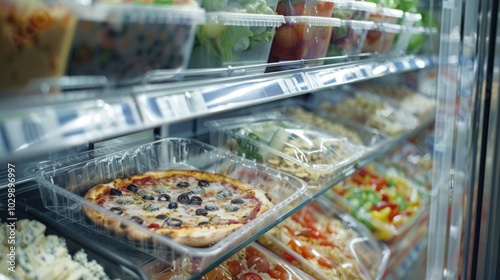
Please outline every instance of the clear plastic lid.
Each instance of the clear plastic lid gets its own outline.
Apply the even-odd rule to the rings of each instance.
[[[356,29],[360,29],[369,30],[374,28],[375,27],[375,23],[371,21],[351,20],[341,20],[341,27],[347,27]]]
[[[405,21],[417,22],[421,20],[422,20],[422,15],[419,13],[414,13],[406,12],[405,11],[404,16]]]
[[[206,14],[206,18],[207,22],[215,23],[219,24],[235,26],[255,26],[276,27],[281,26],[285,21],[283,16],[279,15],[254,14],[242,13],[219,12],[210,12]]]
[[[380,23],[380,28],[383,32],[392,33],[399,33],[401,30],[401,25],[388,23]]]
[[[355,279],[381,279],[387,267],[390,254],[390,250],[384,245],[376,241],[365,227],[357,223],[352,217],[339,211],[331,202],[320,199],[310,203],[296,212],[292,216],[276,226],[258,240],[261,244],[317,279],[344,279],[348,280]]]
[[[341,20],[337,18],[331,18],[312,16],[285,16],[285,21],[288,23],[305,23],[309,24],[313,26],[326,26],[339,27],[341,24]]]
[[[401,10],[389,8],[384,8],[386,7],[382,8],[381,9],[381,10],[384,16],[386,17],[399,18],[403,18],[404,14],[405,13]]]
[[[335,7],[334,5],[334,9],[349,9],[363,11],[373,13],[377,11],[377,6],[376,4],[371,2],[355,1],[334,1]]]

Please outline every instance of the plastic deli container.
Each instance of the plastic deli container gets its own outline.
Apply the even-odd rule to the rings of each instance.
[[[381,7],[381,11],[384,16],[383,18],[383,22],[387,23],[391,23],[393,24],[398,23],[398,21],[404,17],[404,12],[401,10],[389,8],[384,8],[386,7],[382,8]]]
[[[65,72],[72,39],[73,39],[76,22],[76,17],[68,7],[57,4],[44,4],[50,1],[27,1],[7,0],[0,2],[0,66],[0,91],[7,90],[17,90],[26,86],[33,79],[51,78],[63,76]]]
[[[371,14],[377,12],[377,6],[375,3],[358,1],[340,1],[336,0],[338,1],[334,1],[334,7],[332,17],[348,20],[368,20]]]
[[[326,193],[337,205],[363,223],[371,230],[376,238],[389,244],[395,243],[407,233],[426,210],[429,201],[428,196],[424,190],[413,185],[410,181],[403,178],[389,174],[382,168],[373,164],[371,164],[357,170],[354,174],[332,188],[331,191]]]
[[[332,16],[332,12],[334,8],[334,1],[332,0],[316,1],[318,0],[279,0],[276,11],[279,14],[285,16],[312,16],[325,17],[329,18]]]
[[[101,246],[92,240],[84,238],[66,226],[17,201],[15,215],[16,219],[15,246],[15,261],[16,267],[14,275],[9,274],[7,269],[8,261],[3,259],[0,271],[13,279],[53,279],[57,277],[67,279],[74,279],[77,275],[84,279],[92,276],[96,279],[149,279],[141,269],[119,255]],[[5,223],[0,225],[3,234],[9,234],[9,228],[5,227],[12,222],[6,203],[0,207],[0,222]],[[9,252],[8,248],[12,245],[7,243],[7,236],[4,235],[0,247],[6,256]]]
[[[333,27],[330,42],[326,56],[331,57],[331,56],[350,55],[356,55],[360,53],[366,37],[368,30],[371,30],[375,23],[368,21],[346,20],[341,20],[341,27]]]
[[[187,67],[197,25],[203,23],[205,19],[203,10],[192,7],[152,5],[106,4],[101,3],[80,8],[79,19],[71,52],[67,75],[96,75],[105,76],[111,80],[127,80],[141,77],[148,71],[161,69],[166,70],[179,71]]]
[[[207,22],[203,25],[198,27],[196,37],[191,56],[189,68],[212,68],[232,66],[239,66],[259,64],[265,64],[268,59],[272,41],[275,34],[275,29],[284,23],[284,16],[273,15],[245,14],[220,12],[222,13],[206,13]],[[263,73],[266,67],[262,67],[252,71]]]
[[[267,227],[272,226],[280,216],[286,212],[289,204],[302,197],[307,188],[306,184],[301,180],[236,156],[224,151],[191,139],[167,138],[113,153],[87,161],[77,162],[69,166],[50,169],[46,168],[38,178],[41,196],[45,207],[87,228],[107,237],[113,237],[119,243],[141,251],[171,264],[181,258],[196,262],[200,269],[206,269],[211,262],[225,256],[230,250],[250,240]],[[110,210],[94,204],[84,198],[85,193],[97,184],[106,183],[118,178],[123,178],[153,170],[170,170],[168,169],[198,170],[221,174],[248,184],[258,186],[269,194],[273,205],[270,209],[230,233],[224,238],[209,247],[194,247],[179,243],[168,237],[154,232],[143,226]],[[141,241],[122,237],[87,219],[82,211],[83,208],[91,209],[121,222],[122,226],[144,237]]]
[[[201,7],[205,9],[208,12],[229,12],[242,13],[263,14],[267,14],[271,15],[275,14],[277,4],[278,0],[216,0],[218,1],[210,0],[201,0]]]
[[[316,110],[321,110],[327,113],[330,112],[343,117],[369,126],[384,132],[390,137],[393,137],[415,129],[420,124],[418,119],[413,115],[407,112],[397,109],[399,106],[396,102],[381,97],[355,88],[340,88],[331,93],[331,90],[327,90],[328,94],[323,91],[313,95],[315,99],[314,102]]]
[[[381,23],[376,23],[373,27],[372,29],[368,30],[368,31],[361,50],[363,53],[376,53],[380,51],[382,47],[384,41],[383,38],[383,32],[381,27]]]
[[[381,24],[382,34],[382,38],[383,38],[381,46],[379,50],[377,50],[381,53],[386,53],[392,51],[392,49],[393,43],[396,37],[396,35],[400,34],[401,30],[401,26],[396,24],[384,23]]]
[[[409,27],[403,26],[402,31],[397,37],[395,40],[393,47],[393,51],[396,52],[401,53],[405,53],[407,50],[412,36],[420,36],[424,34],[425,30],[425,28],[421,27]]]
[[[340,27],[340,20],[335,18],[328,18],[305,16],[287,16],[285,19],[286,23],[276,30],[276,34],[273,41],[269,58],[269,62],[318,58],[324,58],[328,49],[333,27]],[[324,61],[306,62],[307,65],[321,65]]]
[[[381,279],[387,267],[390,254],[388,247],[376,241],[367,229],[348,215],[341,212],[329,202],[323,202],[313,201],[282,222],[260,238],[258,242],[316,279],[343,279],[347,280],[364,279]]]
[[[346,139],[329,133],[292,118],[288,118],[281,114],[270,113],[266,114],[258,114],[237,118],[210,121],[206,123],[210,130],[210,140],[213,145],[227,149],[236,154],[263,163],[268,166],[293,175],[306,181],[309,185],[323,187],[333,184],[331,180],[344,171],[343,168],[355,162],[365,153],[365,149],[361,146],[353,144]]]
[[[165,5],[172,6],[170,5],[190,6],[195,6],[195,7],[199,6],[199,1],[197,0],[131,0],[123,0],[122,3],[132,2],[135,4],[145,4],[150,5],[148,4]]]

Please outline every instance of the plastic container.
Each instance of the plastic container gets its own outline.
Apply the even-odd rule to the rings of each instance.
[[[366,37],[363,44],[362,49],[361,48],[362,53],[376,53],[380,51],[382,47],[383,41],[383,34],[381,26],[381,23],[376,23],[373,27],[373,28],[367,31]]]
[[[404,17],[404,12],[401,10],[389,8],[383,7],[385,8],[381,8],[381,11],[384,16],[383,18],[383,22],[388,23],[396,24],[401,19]]]
[[[307,187],[303,181],[231,154],[194,140],[177,138],[167,138],[90,160],[75,163],[69,166],[51,169],[45,168],[38,178],[41,196],[45,207],[106,237],[113,236],[116,241],[122,244],[139,250],[171,264],[180,257],[196,261],[200,269],[206,269],[213,261],[227,257],[229,251],[250,241],[264,229],[273,225],[287,210],[289,204],[301,198]],[[274,206],[255,219],[241,227],[210,247],[197,248],[178,243],[167,237],[151,231],[147,228],[90,202],[83,198],[84,194],[95,185],[151,170],[161,170],[164,169],[197,169],[220,174],[257,186],[266,191],[271,196]],[[82,212],[82,207],[90,208],[103,214],[114,217],[124,225],[145,236],[149,236],[148,240],[140,242],[119,237],[86,219]]]
[[[406,53],[410,42],[411,37],[415,35],[416,36],[423,35],[425,30],[423,27],[409,27],[403,26],[402,29],[401,33],[399,34],[395,40],[393,47],[393,51],[399,53]]]
[[[331,90],[322,91],[313,95],[314,98],[313,103],[316,110],[321,110],[327,113],[330,112],[343,117],[369,126],[384,132],[390,137],[394,137],[415,129],[420,124],[418,119],[413,115],[404,111],[398,110],[399,105],[395,102],[367,92],[354,88],[344,87],[333,91]]]
[[[417,222],[428,206],[429,198],[425,191],[413,185],[410,181],[403,178],[389,174],[380,166],[370,164],[359,169],[351,176],[335,186],[326,195],[334,201],[336,205],[351,214],[370,229],[376,238],[389,244],[393,244],[403,237],[413,226]]]
[[[320,202],[314,201],[299,210],[290,217],[272,229],[257,241],[281,257],[290,262],[297,267],[317,279],[381,279],[388,265],[390,253],[388,247],[376,241],[365,227],[361,225],[348,215],[343,213],[330,203],[322,200]]]
[[[416,23],[421,21],[422,19],[422,15],[419,13],[415,13],[405,12],[404,15],[403,19],[401,24],[407,27],[412,27],[416,26]]]
[[[227,12],[242,13],[263,14],[267,14],[271,15],[275,14],[277,4],[278,0],[216,0],[218,1],[210,0],[201,0],[201,7],[205,9],[208,12]]]
[[[368,20],[371,14],[377,12],[377,6],[375,3],[359,1],[340,1],[336,0],[338,1],[334,1],[334,7],[332,17],[347,20]]]
[[[380,53],[386,53],[392,51],[392,49],[393,43],[396,37],[401,31],[401,26],[396,24],[384,23],[383,22],[381,26],[382,32],[382,38],[383,38],[381,46],[379,50]]]
[[[276,12],[279,14],[285,16],[312,16],[325,17],[329,18],[332,16],[332,12],[334,8],[334,0],[326,0],[322,1],[314,0],[282,0],[278,2]]]
[[[280,114],[272,113],[264,114],[260,113],[243,117],[211,121],[205,123],[210,129],[210,142],[215,146],[225,148],[238,155],[263,163],[268,166],[293,175],[304,180],[311,186],[327,187],[331,185],[336,176],[343,172],[343,168],[355,162],[366,152],[363,147],[353,144],[346,139],[329,133],[292,118],[288,118]]]
[[[286,23],[276,30],[276,34],[273,41],[269,58],[269,62],[318,58],[324,58],[328,49],[333,27],[340,27],[340,20],[335,18],[328,18],[305,16],[287,16],[285,19]],[[311,61],[305,63],[309,66],[323,64],[322,60],[318,61]]]
[[[233,66],[241,66],[259,64],[265,64],[269,56],[272,41],[275,33],[275,29],[284,23],[284,16],[274,15],[244,14],[237,13],[206,13],[207,22],[203,25],[198,27],[196,38],[193,48],[190,61],[189,68],[213,68]],[[248,70],[252,73],[263,73],[266,66]]]
[[[84,7],[79,9],[79,19],[73,44],[67,74],[72,75],[94,75],[105,76],[112,81],[125,81],[140,78],[147,72],[153,70],[164,70],[179,71],[187,67],[197,25],[203,23],[205,19],[203,10],[194,7],[151,5],[109,4],[98,3],[93,5]]]
[[[0,95],[2,90],[18,90],[26,86],[34,79],[53,78],[63,76],[65,72],[69,53],[76,23],[76,16],[68,7],[49,1],[27,1],[7,0],[0,2]]]
[[[326,56],[331,57],[331,56],[350,55],[355,55],[360,54],[368,30],[371,30],[375,23],[368,21],[346,20],[341,20],[341,27],[335,27],[332,29],[332,33],[328,50]]]
[[[65,240],[69,255],[74,256],[76,252],[82,250],[87,256],[89,262],[95,261],[98,264],[103,267],[105,274],[111,279],[148,279],[144,272],[132,263],[122,257],[107,249],[92,240],[84,238],[74,231],[70,229],[65,225],[55,221],[38,211],[17,201],[15,215],[17,226],[23,219],[38,221],[47,227],[44,232],[45,236],[54,235]],[[0,206],[0,221],[10,223],[13,221],[9,219],[7,204]],[[16,243],[17,249],[17,265],[22,265],[22,261],[19,257],[21,244],[19,238]],[[31,264],[35,263],[36,255],[32,254],[27,257],[32,260]],[[21,270],[16,268],[16,276],[20,276]],[[39,273],[48,271],[42,267],[40,267]],[[18,237],[22,237],[20,231],[16,229]],[[62,267],[60,267],[59,272],[62,272]]]

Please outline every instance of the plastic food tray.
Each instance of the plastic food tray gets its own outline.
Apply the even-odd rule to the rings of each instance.
[[[390,251],[388,247],[374,239],[368,230],[347,214],[340,212],[331,202],[320,199],[312,202],[304,207],[260,238],[258,242],[316,279],[381,279],[388,265]]]
[[[40,212],[30,207],[18,202],[16,206],[16,217],[18,221],[22,219],[37,220],[46,226],[45,235],[55,235],[65,239],[68,252],[73,255],[82,248],[90,261],[94,260],[103,267],[106,274],[111,279],[149,279],[142,270],[127,260],[94,242],[81,236],[76,232],[67,228],[59,223]],[[0,208],[0,222],[4,223],[9,221],[7,205],[2,205]]]
[[[377,12],[377,6],[375,3],[359,1],[344,1],[334,0],[334,7],[332,16],[339,19],[348,20],[368,20],[371,13]]]
[[[326,56],[331,57],[331,56],[350,55],[355,55],[360,54],[362,46],[363,46],[368,30],[371,30],[375,23],[369,21],[347,20],[341,20],[341,27],[335,27],[332,29],[332,33],[328,50]]]
[[[115,236],[117,241],[168,262],[172,263],[181,257],[195,260],[203,270],[216,259],[225,257],[233,248],[250,241],[262,231],[271,226],[287,211],[289,204],[302,198],[302,194],[308,189],[303,181],[280,172],[243,159],[195,140],[176,138],[166,138],[146,144],[86,161],[76,162],[72,165],[55,169],[46,168],[38,178],[40,187],[41,197],[46,208],[87,227],[106,236]],[[87,190],[100,183],[105,183],[113,180],[148,171],[163,169],[196,169],[225,175],[250,184],[258,185],[271,195],[274,206],[263,214],[245,225],[211,247],[201,248],[195,248],[178,243],[165,236],[152,232],[148,229],[92,203],[83,198]],[[113,216],[127,226],[150,236],[150,241],[138,242],[120,238],[87,220],[82,213],[83,206],[93,209],[104,214]]]
[[[205,9],[208,12],[227,12],[242,13],[263,14],[267,14],[271,15],[275,13],[278,0],[201,0],[201,7]]]
[[[390,137],[394,137],[415,129],[420,124],[418,119],[413,115],[407,112],[397,109],[400,105],[396,102],[361,90],[349,87],[344,87],[337,89],[317,92],[313,96],[313,105],[314,110],[320,110],[326,113],[330,112],[343,117],[369,126],[384,132]]]
[[[326,17],[328,18],[332,16],[332,12],[334,8],[334,0],[320,0],[322,1],[314,0],[282,0],[278,2],[276,11],[278,14],[286,16],[305,16]]]
[[[268,59],[272,41],[275,34],[275,29],[284,23],[284,16],[274,15],[246,14],[221,12],[219,13],[206,13],[206,23],[197,28],[196,37],[191,56],[189,68],[213,68],[233,66],[243,66],[261,64],[265,64]],[[262,73],[266,70],[264,65],[263,67],[249,68],[247,73],[254,74]]]
[[[142,78],[146,72],[154,70],[169,70],[175,72],[187,68],[193,44],[196,26],[203,23],[205,19],[203,10],[195,7],[182,6],[117,4],[98,3],[88,6],[77,6],[79,18],[73,43],[67,73],[69,75],[90,75],[105,76],[112,81],[124,82]]]
[[[359,221],[365,224],[373,233],[376,238],[389,244],[393,244],[400,240],[412,228],[422,215],[427,210],[429,201],[428,193],[423,189],[416,186],[410,181],[402,177],[391,175],[381,166],[373,163],[361,168],[348,178],[334,187],[328,192],[324,194],[336,203],[340,208],[354,216]]]
[[[268,166],[291,174],[304,180],[311,186],[323,188],[331,185],[336,177],[341,174],[364,155],[366,151],[362,146],[353,144],[345,138],[334,135],[322,130],[278,113],[269,113],[267,114],[256,114],[238,118],[210,121],[206,123],[210,130],[210,140],[213,145],[228,149],[235,154],[264,163]]]

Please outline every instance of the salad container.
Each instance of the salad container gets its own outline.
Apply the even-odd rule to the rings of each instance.
[[[201,7],[208,12],[227,12],[240,13],[263,14],[274,15],[275,13],[278,0],[201,0]]]
[[[203,10],[196,7],[152,5],[114,4],[99,3],[79,9],[79,19],[69,61],[67,75],[93,75],[104,76],[113,81],[125,81],[142,77],[148,71],[160,69],[164,70],[179,71],[187,67],[197,25],[203,23],[205,19]]]
[[[414,36],[419,36],[424,34],[424,30],[426,30],[422,27],[412,27],[404,26],[402,27],[402,31],[396,38],[393,47],[393,51],[399,53],[405,53],[407,52],[411,37]]]
[[[377,23],[375,24],[374,24],[373,28],[369,30],[368,31],[361,50],[364,53],[376,53],[380,51],[382,47],[384,41],[383,40],[383,32],[381,27],[381,23]]]
[[[69,7],[49,1],[28,1],[6,0],[0,2],[0,91],[7,90],[18,90],[26,86],[34,79],[53,78],[63,76],[65,72],[76,23],[76,17],[73,11]]]
[[[316,279],[343,279],[347,280],[366,279],[381,279],[388,265],[390,251],[387,246],[376,241],[366,228],[348,215],[338,210],[331,202],[322,200],[315,200],[302,208],[261,237],[258,242]]]
[[[396,24],[397,23],[404,17],[404,13],[402,10],[384,7],[380,9],[384,17],[383,18],[383,22],[388,23]]]
[[[227,149],[240,156],[251,159],[295,176],[304,180],[311,186],[323,188],[332,185],[335,178],[349,166],[357,161],[365,152],[363,146],[356,145],[344,138],[331,134],[305,123],[278,113],[261,114],[263,113],[243,117],[210,121],[206,123],[210,130],[210,140],[213,145]]]
[[[340,27],[340,20],[335,18],[327,18],[307,16],[285,16],[286,23],[277,29],[272,43],[271,52],[269,58],[269,62],[274,62],[294,60],[320,58],[324,58],[328,49],[333,27]],[[316,65],[322,65],[323,61],[306,62],[307,66]]]
[[[166,269],[173,268],[178,259],[186,259],[197,264],[199,271],[206,269],[214,261],[231,256],[230,251],[252,241],[260,232],[277,223],[278,218],[286,212],[290,204],[302,199],[307,187],[304,181],[239,157],[227,152],[191,139],[173,138],[167,138],[130,148],[66,166],[45,167],[38,178],[40,192],[45,208],[58,214],[105,238],[111,239],[125,248],[138,250],[167,263]],[[243,225],[218,242],[208,247],[194,247],[179,243],[168,237],[152,231],[146,227],[91,202],[84,198],[85,193],[97,184],[106,183],[118,178],[122,178],[152,170],[170,170],[168,169],[197,170],[220,174],[259,187],[270,195],[273,206],[251,221]],[[112,217],[139,234],[149,237],[141,241],[128,239],[117,235],[103,227],[85,218],[82,208],[91,209],[102,215]]]
[[[192,51],[189,68],[213,68],[233,66],[240,66],[260,64],[265,64],[269,56],[272,41],[275,34],[275,29],[284,23],[284,16],[275,15],[245,14],[220,12],[222,13],[206,13],[207,20],[205,24],[198,27],[196,34],[196,39]],[[264,73],[265,66],[248,71]]]
[[[199,5],[199,1],[197,0],[124,0],[120,2],[126,3],[131,2],[135,4],[144,4],[148,5],[152,4],[159,5],[165,5],[169,6],[173,5],[188,6],[193,6],[198,7]]]
[[[325,17],[329,18],[332,16],[332,12],[334,8],[334,0],[320,0],[322,1],[314,0],[279,0],[276,11],[279,14],[285,16],[312,16]]]
[[[334,7],[333,11],[332,16],[333,17],[346,20],[368,20],[371,14],[377,12],[377,5],[371,2],[355,1],[340,1],[336,0],[334,3]]]
[[[313,95],[314,100],[313,102],[315,110],[319,110],[328,113],[332,113],[382,131],[390,137],[394,137],[404,133],[415,129],[420,123],[418,119],[413,115],[407,112],[397,109],[400,105],[397,102],[354,88],[345,87],[337,90],[333,93],[329,90],[319,92]]]
[[[334,201],[338,206],[352,215],[361,222],[365,224],[373,233],[376,238],[389,244],[393,244],[403,237],[413,226],[417,222],[428,206],[429,199],[425,191],[415,186],[408,180],[404,178],[392,175],[382,168],[373,164],[370,164],[359,169],[351,176],[335,186],[326,195]]]
[[[395,39],[396,35],[400,34],[401,30],[401,26],[396,24],[384,23],[381,24],[382,36],[382,43],[380,49],[377,51],[381,53],[386,53],[392,51],[393,43]]]
[[[371,30],[375,23],[369,21],[347,20],[341,20],[341,27],[333,27],[330,42],[326,56],[331,57],[331,56],[350,55],[355,55],[360,54],[362,46],[363,46],[368,30]]]

